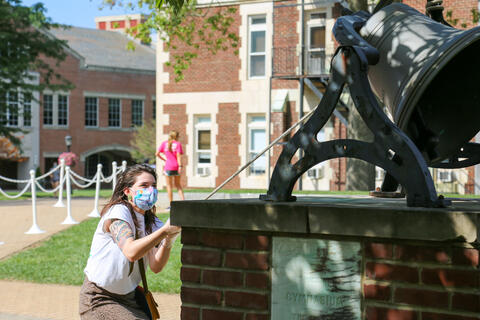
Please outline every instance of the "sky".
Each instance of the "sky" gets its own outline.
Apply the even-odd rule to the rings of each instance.
[[[106,8],[100,11],[102,0],[22,0],[22,5],[30,6],[39,2],[43,3],[45,8],[47,9],[46,16],[51,18],[53,22],[71,25],[73,26],[89,28],[96,28],[95,24],[94,17],[129,14],[142,12],[138,10],[134,11],[125,7],[114,7],[113,10]]]

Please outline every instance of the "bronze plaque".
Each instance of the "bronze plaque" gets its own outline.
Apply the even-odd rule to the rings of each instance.
[[[272,270],[272,319],[279,320],[328,320],[347,319],[352,320],[361,319],[361,248],[359,243],[353,242],[313,239],[275,237],[273,241]]]

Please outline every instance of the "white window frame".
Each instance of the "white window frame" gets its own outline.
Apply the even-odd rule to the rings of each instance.
[[[195,175],[203,177],[211,175],[212,157],[212,149],[211,151],[212,144],[211,115],[197,115],[193,118],[195,119],[194,124],[195,122],[194,129],[195,130],[194,137],[195,140],[194,145],[194,151],[195,155],[194,159]],[[199,131],[210,131],[210,149],[198,149],[199,141]],[[199,159],[201,154],[210,154],[210,163],[200,163]],[[208,119],[208,121],[202,121],[199,119]]]
[[[247,126],[248,130],[247,139],[248,137],[247,147],[248,151],[247,152],[247,161],[250,161],[260,150],[253,150],[251,141],[252,135],[253,130],[263,130],[265,134],[265,137],[267,137],[266,115],[264,114],[251,114],[247,116],[248,125]],[[248,175],[253,176],[262,176],[266,174],[266,170],[268,165],[268,160],[265,153],[254,162],[249,166]],[[257,172],[254,170],[255,162],[259,161],[263,157],[265,160],[265,168],[264,172]],[[263,116],[263,121],[254,121],[254,118],[259,118]],[[268,145],[266,139],[264,148]]]
[[[132,99],[131,102],[131,125],[132,127],[137,126],[142,126],[144,123],[144,104],[145,106],[144,100],[138,99]],[[137,102],[141,102],[141,109],[140,120],[140,124],[138,124],[134,123],[134,103],[136,103]]]
[[[28,128],[32,126],[32,116],[33,118],[32,109],[32,105],[33,95],[30,96],[30,100],[28,100],[28,103],[25,99],[25,95],[23,93],[22,98],[21,107],[23,127],[27,127]],[[27,113],[26,108],[27,104],[29,107],[29,114],[30,116],[28,120],[26,114]],[[29,124],[27,124],[27,121],[29,121]]]
[[[57,93],[47,91],[43,93],[42,101],[44,110],[42,114],[42,122],[44,127],[49,128],[55,127],[64,128],[68,128],[69,124],[69,109],[70,103],[69,94],[64,92],[55,92]],[[45,124],[45,96],[52,96],[52,124]],[[59,99],[60,95],[66,97],[66,124],[59,124]]]
[[[43,126],[47,127],[51,127],[54,126],[54,118],[55,120],[54,113],[54,95],[50,93],[44,93],[42,99],[43,108],[42,119]],[[46,107],[45,98],[46,96],[50,96],[51,98],[51,119],[51,123],[45,123],[45,105]]]
[[[267,27],[266,20],[267,18],[265,13],[260,15],[253,15],[248,17],[248,72],[248,79],[262,79],[266,77],[267,57],[266,58],[267,40]],[[252,48],[252,32],[264,31],[265,35],[265,42],[264,49],[266,51],[260,52],[251,52]],[[254,56],[264,56],[264,75],[251,75],[252,70],[252,66],[251,59]],[[266,23],[257,24],[253,24],[253,19],[264,18]]]
[[[68,127],[69,125],[69,104],[70,106],[69,99],[69,95],[65,94],[56,94],[55,97],[57,99],[54,99],[54,116],[55,114],[55,109],[56,111],[56,117],[54,117],[54,123],[56,120],[56,125],[59,127]],[[62,96],[66,98],[66,124],[59,124],[60,116],[60,108],[59,110],[60,104],[60,96]],[[56,104],[55,106],[55,102],[56,100]]]
[[[108,98],[108,115],[107,124],[109,128],[121,128],[122,126],[122,100],[119,98]],[[119,124],[117,125],[110,125],[110,104],[111,100],[117,100],[119,109],[118,110],[118,118]]]
[[[317,27],[321,27],[325,28],[325,32],[326,30],[326,13],[324,12],[314,12],[310,13],[310,19],[307,23],[308,49],[309,52],[325,52],[325,48],[311,48],[311,38],[312,34],[311,31],[312,29]],[[324,18],[320,18],[316,19],[311,18],[311,16],[317,14],[324,14],[325,16]],[[325,38],[325,42],[326,44],[326,40]],[[326,36],[326,32],[325,33]]]
[[[445,183],[449,182],[453,182],[453,174],[451,170],[437,170],[437,178],[440,182]]]
[[[86,128],[98,128],[99,126],[99,99],[98,97],[86,96],[84,98],[85,116],[85,123],[84,123]],[[93,99],[95,100],[95,104],[96,110],[95,108],[96,118],[96,124],[94,125],[87,125],[87,116],[87,99]]]

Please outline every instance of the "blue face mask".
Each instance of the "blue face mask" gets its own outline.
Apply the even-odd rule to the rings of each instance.
[[[157,201],[158,191],[156,188],[150,187],[138,190],[133,198],[133,201],[136,206],[142,210],[146,211],[151,209]]]

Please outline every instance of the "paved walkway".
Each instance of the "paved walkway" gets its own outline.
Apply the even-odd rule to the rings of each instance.
[[[74,286],[39,284],[16,281],[8,281],[0,280],[0,320],[38,320],[55,319],[62,320],[79,319],[78,312],[78,298],[80,287]],[[24,233],[32,227],[32,208],[31,201],[25,200],[16,200],[0,201],[0,244],[0,260],[10,256],[29,247],[33,246],[54,234],[71,226],[61,224],[67,216],[67,208],[57,208],[52,206],[57,202],[54,198],[37,200],[37,226],[46,233],[33,235]],[[180,300],[179,295],[160,294],[156,293],[155,298],[159,306],[162,320],[180,320]],[[93,209],[94,199],[72,199],[72,218],[79,222],[88,219],[88,215]],[[162,196],[158,207],[163,208],[167,206]],[[106,202],[101,200],[100,205]]]

